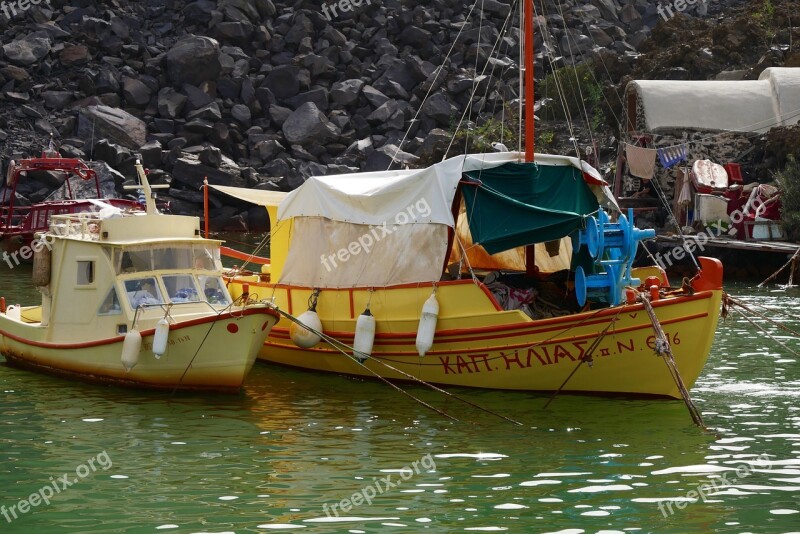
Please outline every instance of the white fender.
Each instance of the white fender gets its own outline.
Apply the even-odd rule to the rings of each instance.
[[[122,348],[121,362],[127,373],[137,365],[139,358],[139,353],[141,349],[142,339],[141,334],[136,329],[132,329],[125,335]]]
[[[439,305],[434,293],[427,299],[422,308],[422,312],[418,328],[416,340],[416,347],[420,357],[424,356],[431,348],[433,344],[439,312]]]
[[[289,330],[292,341],[300,348],[310,348],[317,344],[321,341],[321,337],[317,334],[313,333],[295,322],[291,322]],[[296,318],[297,320],[306,326],[318,332],[322,332],[322,324],[316,311],[308,310]]]
[[[153,352],[157,360],[165,353],[167,349],[169,330],[169,323],[166,318],[161,318],[157,323],[155,329],[153,341]]]
[[[376,329],[376,320],[368,308],[358,317],[356,325],[353,349],[354,349],[354,356],[360,359],[366,359],[366,356],[370,356],[372,352]]]

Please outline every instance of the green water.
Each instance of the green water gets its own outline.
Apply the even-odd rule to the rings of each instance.
[[[507,531],[512,532],[800,532],[800,365],[795,356],[760,335],[750,324],[733,317],[719,327],[711,359],[693,392],[711,433],[694,428],[682,402],[562,396],[543,411],[544,397],[521,393],[460,391],[479,404],[525,422],[520,428],[425,390],[409,386],[411,392],[462,420],[450,422],[379,383],[306,373],[258,364],[240,395],[167,395],[78,384],[0,365],[0,505],[12,522],[0,515],[0,532],[250,532],[292,529],[309,532]],[[28,284],[30,269],[0,270],[0,293],[12,301],[33,302],[36,294]],[[735,288],[730,291],[746,300],[800,314],[800,294]],[[54,482],[60,490],[53,497],[14,519],[8,509]],[[364,502],[337,517],[330,507],[357,493],[370,496],[371,504]],[[687,493],[725,475],[701,498]],[[64,473],[73,484],[62,490]]]

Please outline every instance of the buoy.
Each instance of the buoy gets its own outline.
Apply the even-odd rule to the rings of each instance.
[[[169,323],[165,317],[162,317],[156,324],[153,342],[153,352],[157,360],[166,352],[169,332]]]
[[[34,248],[33,266],[32,273],[33,285],[36,287],[44,287],[50,285],[51,273],[51,250],[48,243],[42,239]]]
[[[371,313],[368,307],[358,318],[356,324],[354,342],[354,356],[363,361],[366,357],[371,355],[373,347],[376,329],[376,322],[375,318]]]
[[[321,336],[310,331],[302,326],[304,325],[318,332],[322,332],[322,324],[317,313],[314,309],[309,309],[296,319],[303,325],[292,322],[289,329],[292,341],[300,348],[310,348],[321,342]]]
[[[438,318],[439,309],[439,305],[434,292],[426,301],[423,306],[416,339],[416,347],[420,357],[424,356],[432,347]]]
[[[142,339],[141,334],[136,329],[132,329],[125,335],[123,343],[121,359],[122,364],[127,373],[136,366],[139,360],[139,353],[141,349]]]

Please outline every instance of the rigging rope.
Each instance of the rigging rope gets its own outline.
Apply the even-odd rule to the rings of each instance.
[[[684,401],[695,424],[702,428],[706,429],[699,411],[693,402],[680,374],[674,359],[668,339],[656,315],[651,302],[646,294],[640,293],[639,298],[650,319],[655,335],[655,350],[656,354],[662,357],[665,362],[672,377]]]

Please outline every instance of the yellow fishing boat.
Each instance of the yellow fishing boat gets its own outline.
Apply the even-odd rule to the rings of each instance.
[[[634,229],[631,215],[623,216],[601,175],[584,161],[568,157],[534,154],[533,2],[521,3],[524,57],[525,151],[457,156],[423,169],[311,177],[289,195],[221,187],[217,190],[266,206],[271,217],[271,258],[259,274],[232,273],[227,280],[231,294],[272,299],[285,315],[271,333],[259,355],[262,360],[311,370],[394,379],[416,379],[435,384],[515,390],[591,392],[685,397],[702,370],[713,342],[722,296],[722,267],[718,261],[701,257],[697,276],[676,288],[669,288],[663,270],[631,270],[639,241],[655,234]]]
[[[512,390],[589,392],[680,397],[681,392],[668,365],[653,353],[660,342],[645,306],[652,305],[686,387],[691,387],[703,369],[714,338],[722,294],[722,268],[718,260],[700,257],[701,272],[678,288],[669,288],[664,272],[656,268],[640,270],[630,268],[641,235],[623,215],[612,224],[600,208],[614,209],[615,201],[596,170],[578,159],[538,154],[534,163],[524,163],[522,153],[495,153],[453,158],[425,169],[313,177],[289,194],[214,186],[217,190],[266,206],[273,222],[270,239],[271,257],[260,273],[230,273],[227,286],[233,297],[272,298],[278,308],[325,335],[322,339],[284,318],[272,330],[258,357],[264,361],[319,371],[394,379],[414,378],[437,384]],[[338,343],[359,349],[345,356]],[[434,326],[431,339],[423,339],[433,316]]]
[[[157,389],[237,391],[256,360],[256,355],[279,316],[268,304],[233,301],[221,278],[220,241],[201,238],[198,218],[159,214],[144,169],[136,162],[142,186],[146,200],[146,210],[124,210],[97,200],[93,212],[50,216],[49,231],[38,234],[32,246],[34,257],[34,284],[42,294],[41,306],[6,305],[5,299],[0,299],[0,350],[9,365],[92,382]]]

